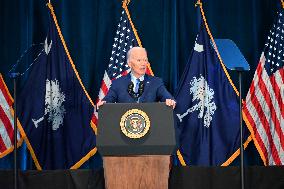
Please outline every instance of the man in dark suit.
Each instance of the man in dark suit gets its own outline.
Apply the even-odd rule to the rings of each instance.
[[[175,107],[176,103],[172,95],[168,92],[161,79],[157,77],[151,76],[146,74],[146,69],[148,62],[147,53],[145,49],[140,47],[134,47],[128,51],[127,56],[127,61],[128,65],[131,69],[131,72],[127,75],[119,78],[113,81],[109,90],[107,94],[101,102],[100,100],[97,104],[98,107],[106,103],[133,103],[137,102],[141,103],[146,102],[165,102],[167,106]]]

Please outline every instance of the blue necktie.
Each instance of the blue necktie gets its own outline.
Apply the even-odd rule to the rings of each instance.
[[[136,93],[138,93],[139,86],[140,80],[138,79],[136,79],[136,83],[134,91]]]

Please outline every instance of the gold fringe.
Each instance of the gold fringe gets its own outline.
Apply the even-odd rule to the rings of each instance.
[[[282,8],[284,8],[284,0],[281,0]]]
[[[202,4],[201,0],[198,0],[197,4],[196,2],[196,6],[199,6],[206,29],[208,34],[209,35],[214,47],[215,51],[217,54],[219,60],[221,64],[223,70],[235,92],[237,95],[238,96],[239,96],[239,92],[232,81],[228,72],[223,62],[219,52],[216,44],[213,37],[208,25],[206,19]],[[222,166],[226,166],[230,164],[240,153],[240,149],[238,149],[227,161],[222,164]],[[250,135],[244,144],[245,147],[245,149],[251,140],[252,140],[251,137]],[[244,102],[242,99],[242,103]]]
[[[196,7],[197,5],[201,8],[200,9],[204,23],[205,23],[205,25],[208,35],[209,35],[214,47],[214,49],[217,54],[219,60],[224,71],[224,72],[228,79],[235,92],[237,95],[238,96],[239,96],[239,92],[232,81],[226,68],[222,60],[216,44],[210,30],[206,20],[205,14],[203,9],[201,0],[198,0],[197,4],[196,2]]]
[[[35,165],[38,170],[42,170],[36,157],[33,149],[31,145],[30,144],[29,140],[27,138],[25,133],[19,120],[17,118],[17,124],[19,132],[21,136],[21,138],[17,144],[17,147],[21,146],[24,139],[30,152],[33,160],[34,160]],[[14,100],[10,94],[8,89],[1,75],[1,79],[2,79],[6,89],[12,101],[14,102]],[[10,150],[6,152],[5,155],[1,156],[2,157],[6,155],[12,151],[13,151],[14,147],[13,147],[9,149]],[[12,109],[10,109],[10,111],[12,115],[13,117],[14,115],[14,110]]]
[[[142,47],[142,44],[137,32],[137,30],[135,28],[131,18],[130,15],[126,2],[124,0],[122,8],[123,6],[124,9],[127,15],[131,25],[133,31],[139,46]]]
[[[70,63],[77,78],[78,79],[81,86],[85,94],[89,100],[93,107],[95,107],[95,106],[92,100],[86,90],[80,78],[79,74],[76,69],[73,61],[71,57],[68,49],[62,34],[59,26],[57,20],[56,16],[54,12],[53,5],[52,7],[51,3],[49,3],[47,4],[49,8],[53,18],[55,24],[59,35],[64,48]]]
[[[261,149],[259,144],[257,140],[256,139],[255,134],[252,127],[249,122],[244,112],[243,113],[243,119],[245,122],[250,132],[256,148],[257,148],[257,150],[265,166],[269,165],[267,163],[267,161],[262,150]]]
[[[2,158],[10,153],[14,150],[14,146],[13,146],[9,148],[0,154],[0,158]],[[17,143],[17,148],[21,146],[23,141],[23,137],[21,137],[19,141]]]
[[[59,26],[58,23],[56,16],[54,12],[53,5],[52,7],[51,3],[49,3],[47,4],[50,10],[55,24],[59,35],[65,51],[69,60],[70,63],[77,78],[84,92],[92,106],[95,107],[94,103],[93,102],[85,88],[81,79],[77,70],[76,69],[75,65],[72,59],[66,44],[61,31]],[[91,125],[92,128],[97,126],[93,123]],[[95,128],[94,132],[96,130]]]
[[[76,70],[66,45],[61,32],[52,6],[51,3],[49,3],[47,4],[50,10],[53,17],[54,23],[55,21],[56,27],[58,32],[62,43],[64,47],[66,53],[74,71],[85,93],[93,107],[94,107],[94,104],[88,94],[84,86],[83,85],[78,73]],[[37,158],[33,149],[26,135],[26,134],[19,121],[18,122],[19,127],[19,131],[24,138],[25,141],[33,159],[36,167],[38,170],[42,170],[42,169]],[[86,156],[83,158],[72,167],[76,167],[76,165],[81,165],[84,159],[86,162]],[[87,154],[91,155],[93,153],[94,149]],[[93,125],[95,125],[94,123]],[[91,157],[90,155],[89,157]]]
[[[130,0],[125,0],[123,2],[123,6],[122,6],[124,9],[127,15],[131,25],[133,31],[136,39],[138,43],[139,47],[142,47],[142,44],[137,32],[137,30],[135,28],[130,15],[127,5],[130,3]],[[153,76],[154,74],[149,63],[148,62],[147,67],[149,70],[151,75]],[[128,1],[128,3],[126,2]]]
[[[240,151],[240,149],[238,149],[228,160],[221,165],[222,166],[228,166],[235,160],[238,155],[239,157]],[[178,158],[182,166],[187,166],[185,161],[184,160],[184,159],[180,151],[178,149],[177,154]],[[246,149],[249,143],[252,139],[252,138],[253,137],[249,136],[244,144],[244,148]]]
[[[130,5],[129,4],[131,0],[123,0],[123,4],[124,2],[126,5]]]
[[[10,93],[8,88],[5,82],[1,73],[0,74],[0,80],[1,78],[3,85],[4,83],[4,87],[8,95],[8,96],[12,103],[14,103],[14,100]],[[9,148],[0,154],[0,158],[2,158],[13,151],[14,150],[14,146],[13,146]],[[23,141],[23,137],[22,134],[18,142],[17,143],[17,148],[21,146]],[[14,112],[12,107],[10,107],[10,111],[12,115],[13,116],[14,116]],[[19,123],[18,121],[17,123]]]
[[[54,12],[53,5],[52,7],[51,3],[49,3],[47,4],[50,10],[55,24],[59,35],[64,48],[67,55],[70,63],[82,88],[85,94],[89,100],[93,107],[95,107],[95,106],[89,95],[86,90],[76,69],[73,61],[71,57],[68,49],[62,34],[59,26],[58,23],[56,16]],[[89,152],[89,153],[78,162],[69,169],[76,169],[78,168],[86,161],[92,156],[96,153],[97,149],[95,147],[94,149]],[[97,133],[97,129],[95,124],[94,124],[91,120],[90,125],[93,129],[95,134]]]
[[[13,104],[14,100],[13,97],[12,97],[6,84],[3,78],[1,72],[0,74],[0,80],[1,78],[3,85],[4,83],[5,90],[6,90],[9,97]]]
[[[10,153],[13,152],[14,148],[14,146],[13,146],[9,148],[0,154],[0,159],[4,157]]]
[[[236,158],[236,157],[240,155],[240,147],[228,160],[221,165],[222,166],[229,166]],[[244,145],[244,149],[246,149],[249,143],[252,139],[252,138],[253,137],[249,136],[246,141],[243,145]]]
[[[239,96],[239,92],[232,81],[228,72],[222,60],[216,44],[213,37],[206,20],[205,14],[203,9],[201,0],[198,0],[196,4],[195,3],[195,7],[199,6],[206,29],[209,36],[213,44],[215,52],[216,52],[219,60],[221,64],[223,70],[226,76],[234,90],[237,95],[238,96]],[[240,154],[240,149],[238,149],[228,160],[221,165],[222,166],[226,166],[230,165],[233,160]],[[177,155],[178,153],[178,157],[182,165],[185,166],[186,164],[183,159],[182,155],[178,149]],[[251,140],[253,139],[251,138],[253,137],[249,136],[244,144],[244,148],[246,148]],[[243,100],[242,101],[243,103]]]
[[[70,168],[71,169],[77,169],[91,157],[96,154],[97,150],[96,146],[94,149],[93,149],[85,156],[83,158]]]
[[[92,122],[92,119],[90,123],[90,124],[92,128],[96,135],[97,135],[97,129],[96,125]]]
[[[33,160],[34,160],[35,165],[38,170],[42,170],[42,169],[37,158],[33,149],[30,143],[24,130],[19,120],[17,118],[17,124],[19,132],[21,135],[23,139],[26,143],[27,147],[29,150]],[[11,109],[12,115],[14,115],[14,111],[12,110]]]
[[[151,75],[154,76],[154,74],[151,68],[150,63],[149,64],[148,62],[147,67],[149,70]]]
[[[180,162],[182,166],[186,166],[186,162],[185,162],[183,157],[180,151],[181,150],[177,150],[177,155]]]

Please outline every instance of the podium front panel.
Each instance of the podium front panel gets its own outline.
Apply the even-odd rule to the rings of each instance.
[[[99,112],[98,128],[97,143],[98,152],[104,156],[114,156],[137,155],[168,155],[172,154],[176,144],[175,137],[175,133],[173,121],[173,110],[164,103],[107,103],[100,107]],[[146,113],[149,118],[150,122],[150,129],[146,135],[138,139],[133,139],[126,136],[121,132],[120,123],[122,117],[127,111],[133,109],[138,109]]]

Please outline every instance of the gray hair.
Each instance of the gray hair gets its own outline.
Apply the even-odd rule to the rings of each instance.
[[[137,47],[132,47],[132,48],[128,50],[127,55],[127,63],[128,63],[131,56],[132,51],[137,49],[141,49],[145,50],[146,54],[147,53],[146,49],[142,47],[136,46]]]

